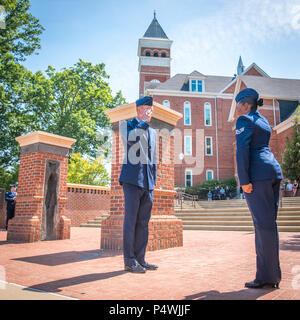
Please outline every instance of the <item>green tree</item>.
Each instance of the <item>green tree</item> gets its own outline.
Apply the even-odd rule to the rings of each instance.
[[[0,58],[8,54],[13,56],[16,62],[24,61],[26,57],[35,53],[40,49],[40,36],[44,29],[40,24],[38,19],[29,12],[30,6],[30,0],[0,0],[0,5],[4,7],[6,13],[5,20],[5,28],[0,30]]]
[[[36,116],[36,129],[42,130],[60,135],[74,138],[77,140],[74,152],[85,154],[96,157],[97,151],[103,142],[99,137],[99,133],[102,128],[110,126],[109,120],[104,113],[105,110],[126,103],[120,91],[114,97],[107,81],[109,77],[105,71],[105,66],[103,63],[94,65],[89,62],[85,62],[81,59],[75,65],[69,68],[65,68],[60,72],[49,66],[46,72],[47,77],[37,73],[32,77],[31,86],[27,88],[26,105],[26,109],[29,115],[32,114]]]
[[[68,171],[68,183],[75,183],[89,185],[94,185],[105,186],[109,184],[110,178],[108,173],[105,168],[103,164],[104,160],[102,155],[95,159],[90,158],[84,159],[80,153],[75,153],[71,156]]]
[[[16,183],[18,179],[19,166],[17,165],[16,165],[9,171],[2,167],[0,167],[0,188],[3,188],[7,190],[5,191],[9,191],[10,189],[10,185]]]
[[[297,179],[297,181],[300,181],[300,136],[299,123],[296,118],[291,139],[290,140],[287,136],[286,141],[286,146],[285,150],[282,155],[282,163],[281,163],[284,175],[289,179],[292,180]]]
[[[0,168],[9,168],[13,174],[15,165],[18,160],[18,154],[19,150],[16,142],[15,137],[29,131],[34,120],[32,115],[25,111],[24,100],[24,96],[26,85],[32,76],[31,72],[25,69],[20,62],[25,60],[28,55],[36,54],[40,46],[40,36],[44,29],[39,23],[39,20],[29,13],[30,5],[30,0],[0,0],[0,5],[4,7],[6,13],[4,18],[5,28],[0,28],[0,126]],[[1,182],[5,180],[4,176],[0,175]]]

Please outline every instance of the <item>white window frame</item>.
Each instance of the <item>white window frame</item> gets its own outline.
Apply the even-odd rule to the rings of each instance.
[[[171,108],[170,103],[170,101],[168,100],[164,100],[163,103],[163,105],[169,108]]]
[[[189,82],[189,91],[192,92],[196,92],[200,93],[205,92],[205,81],[202,79],[190,79]],[[196,91],[192,91],[192,81],[196,81]],[[201,81],[202,83],[202,91],[198,91],[198,81]]]
[[[212,112],[211,103],[207,102],[204,105],[204,125],[207,126],[212,126]],[[206,123],[206,110],[209,110],[210,114],[210,123],[209,125],[207,124]]]
[[[205,136],[205,155],[208,156],[213,156],[213,138],[210,136]],[[210,139],[211,143],[211,154],[207,154],[207,139]]]
[[[187,174],[188,172],[191,177],[191,185],[190,185],[192,188],[193,184],[193,177],[192,170],[190,169],[185,169],[185,187],[187,187]]]
[[[191,115],[191,103],[189,101],[185,101],[184,104],[183,108],[184,110],[183,109],[184,113],[184,125],[187,126],[191,126],[192,122]],[[189,115],[190,123],[187,124],[186,121],[186,114],[185,110],[188,109],[189,111]]]
[[[214,180],[214,171],[210,169],[209,169],[207,170],[206,171],[206,181],[209,181]],[[212,175],[212,179],[210,180],[208,180],[208,175],[209,171]]]
[[[192,156],[192,136],[184,136],[184,154],[187,156]],[[186,149],[187,145],[187,138],[191,138],[189,139],[190,143],[190,153],[187,153]]]

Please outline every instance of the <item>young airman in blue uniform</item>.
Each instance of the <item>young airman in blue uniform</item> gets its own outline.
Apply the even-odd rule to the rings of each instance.
[[[269,147],[269,142],[271,135],[271,129],[267,119],[260,114],[257,110],[257,106],[263,105],[263,99],[258,99],[259,95],[254,89],[246,88],[236,96],[237,112],[240,115],[236,123],[236,148],[237,169],[239,180],[243,190],[249,208],[252,215],[255,231],[255,243],[257,259],[257,269],[255,281],[247,282],[245,286],[251,288],[261,288],[267,285],[278,287],[281,279],[281,272],[279,260],[279,240],[276,220],[279,202],[280,188],[281,179],[283,178],[281,168],[274,156]]]
[[[15,211],[15,207],[16,201],[15,199],[17,195],[16,189],[16,185],[14,183],[11,187],[10,191],[6,192],[5,195],[5,200],[7,201],[6,224],[6,231],[8,227],[8,222],[9,220],[14,218]]]
[[[120,125],[121,134],[125,150],[125,156],[120,175],[119,182],[123,187],[125,206],[125,211],[123,229],[123,250],[125,270],[138,273],[144,273],[148,270],[156,270],[157,266],[150,264],[145,261],[145,254],[148,241],[148,225],[151,215],[153,200],[153,190],[156,183],[156,173],[157,169],[156,158],[156,131],[148,125],[152,117],[153,104],[153,97],[147,96],[136,101],[137,116],[131,120],[125,121]]]

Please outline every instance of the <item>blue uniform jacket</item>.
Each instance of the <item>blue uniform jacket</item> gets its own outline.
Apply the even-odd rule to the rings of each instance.
[[[239,180],[241,185],[247,185],[253,181],[273,179],[283,179],[281,168],[274,156],[269,147],[269,142],[271,135],[271,128],[266,118],[261,115],[258,111],[252,111],[247,115],[243,115],[238,118],[236,124],[236,151],[237,169]]]
[[[14,198],[18,195],[16,194],[18,193],[9,191],[5,193],[5,199],[7,202],[7,210],[11,210],[14,209],[16,201],[12,199]]]
[[[139,121],[136,117],[131,120],[123,121],[120,125],[120,129],[123,143],[125,150],[125,155],[119,179],[120,184],[127,183],[135,185],[148,190],[153,190],[156,184],[157,166],[156,143],[156,133],[154,129],[150,127],[146,121]]]

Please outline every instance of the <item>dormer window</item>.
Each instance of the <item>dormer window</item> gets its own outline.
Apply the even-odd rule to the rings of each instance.
[[[204,86],[204,81],[202,80],[195,80],[191,79],[190,82],[190,91],[195,92],[203,92]]]

